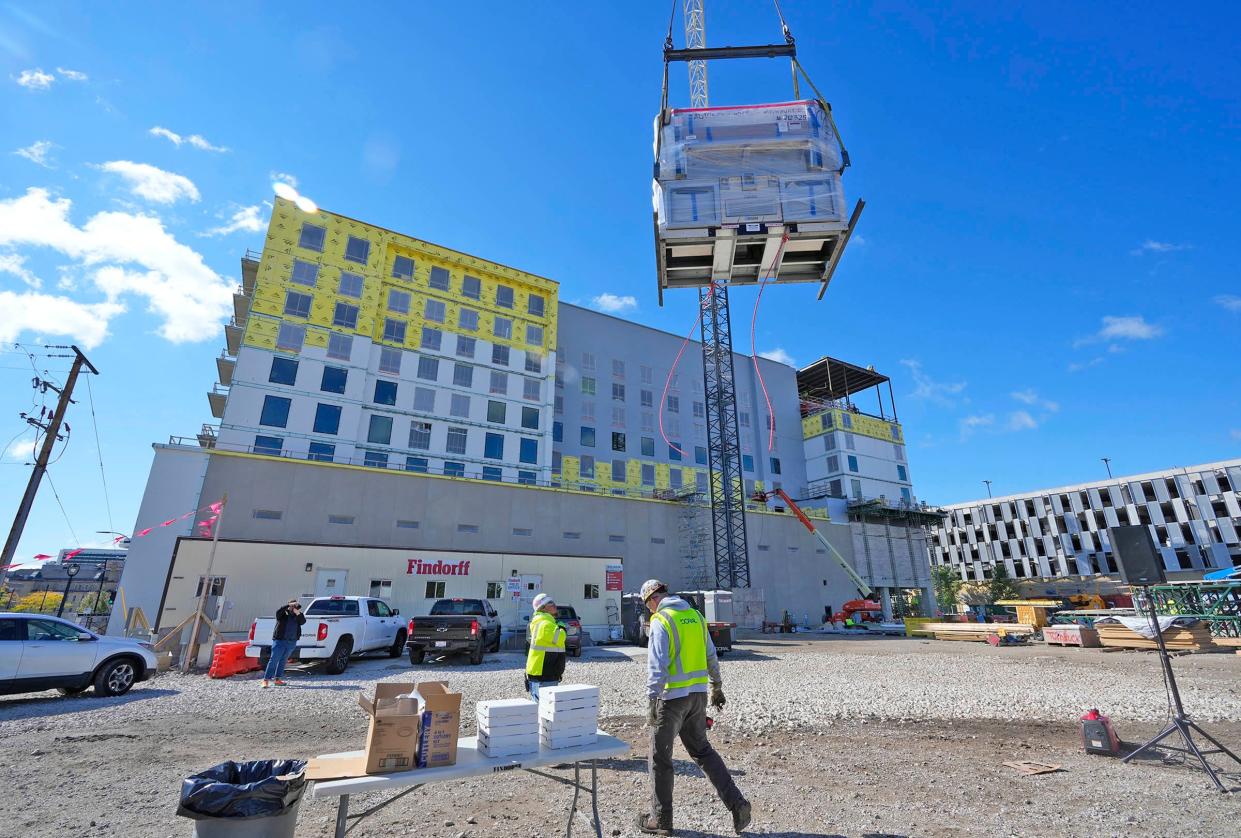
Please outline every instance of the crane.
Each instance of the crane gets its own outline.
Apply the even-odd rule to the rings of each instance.
[[[823,534],[815,527],[813,523],[783,489],[775,489],[770,492],[756,492],[753,496],[754,501],[765,503],[775,497],[779,497],[820,544],[827,549],[828,553],[842,568],[850,578],[864,599],[868,599],[872,595],[873,590]]]

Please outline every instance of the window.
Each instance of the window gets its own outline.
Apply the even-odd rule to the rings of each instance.
[[[274,427],[286,427],[292,399],[268,395],[264,399],[259,424]]]
[[[427,299],[425,303],[424,312],[425,319],[435,322],[444,323],[446,316],[446,306],[444,301],[435,299]]]
[[[311,442],[309,445],[308,459],[312,461],[331,462],[334,460],[334,454],[335,446],[332,444],[317,442]]]
[[[305,286],[312,287],[316,286],[320,268],[317,264],[305,261],[295,258],[290,278],[292,282]]]
[[[654,439],[649,437],[640,437],[640,451],[643,456],[654,456]]]
[[[350,360],[352,347],[352,336],[344,335],[334,332],[329,333],[327,349],[327,357],[340,360]]]
[[[519,470],[517,473],[518,479],[517,481],[519,485],[537,485],[537,476],[535,472],[527,470]]]
[[[670,413],[679,413],[679,396],[668,396],[667,403],[667,411]]]
[[[388,454],[384,452],[370,451],[364,451],[364,465],[368,467],[381,468],[387,468],[388,462]]]
[[[622,452],[626,452],[626,434],[622,432],[611,432],[612,441],[611,446],[613,451]]]
[[[253,449],[255,454],[264,454],[276,456],[281,456],[283,441],[281,437],[256,435]]]
[[[557,395],[554,398],[554,412],[558,414],[563,414],[564,408],[564,403],[563,396]]]
[[[396,522],[396,528],[417,529],[420,527],[420,522],[415,520],[408,520],[398,519]]]
[[[842,481],[839,479],[830,480],[829,487],[829,494],[834,497],[843,497]]]
[[[620,459],[612,460],[612,483],[625,483],[626,460]]]
[[[708,489],[708,477],[706,473],[700,472],[696,474],[696,485],[697,491],[705,493]]]
[[[580,390],[583,395],[596,395],[596,380],[591,377],[582,377],[580,381]]]
[[[367,441],[371,443],[382,444],[386,445],[390,444],[392,431],[393,420],[391,416],[376,415],[370,415]]]
[[[523,378],[523,398],[528,400],[541,401],[541,381],[535,379]]]
[[[519,462],[527,464],[538,464],[538,440],[530,438],[521,438],[519,442]]]
[[[386,347],[381,347],[380,352],[378,366],[379,372],[399,375],[400,371],[403,354],[402,350]]]
[[[708,453],[706,448],[702,446],[695,446],[695,463],[699,465],[707,465],[708,461]]]
[[[552,471],[558,475],[562,469],[562,455],[560,451],[553,450],[552,457]]]
[[[908,479],[906,466],[898,464],[897,467],[898,479],[902,481],[907,481]]]
[[[333,325],[339,327],[347,329],[356,329],[358,320],[359,311],[359,307],[351,304],[341,302],[337,302],[334,309],[333,321]]]
[[[299,238],[299,247],[306,249],[322,252],[324,248],[324,244],[326,236],[326,228],[308,223],[309,222],[303,222]]]
[[[644,464],[641,465],[641,481],[643,486],[654,486],[655,478],[655,468],[653,464]]]
[[[486,589],[486,594],[485,598],[491,600],[500,600],[505,598],[506,587],[504,582],[488,581]]]
[[[595,430],[593,427],[583,426],[580,429],[580,445],[584,447],[595,447]]]
[[[738,413],[739,419],[739,423],[741,427],[750,427],[750,413],[742,411]]]
[[[354,298],[361,298],[363,289],[363,277],[354,273],[346,272],[342,272],[340,276],[338,287],[338,294]]]
[[[444,598],[446,581],[427,581],[425,589],[425,598],[430,599],[439,599]]]
[[[503,285],[497,285],[495,301],[497,306],[505,308],[512,309],[514,304],[514,292],[513,288]]]
[[[478,330],[479,320],[479,312],[473,309],[462,307],[458,309],[458,327],[463,330],[474,331]]]
[[[421,348],[437,351],[441,349],[443,333],[439,330],[434,328],[424,326],[421,331]]]
[[[540,317],[544,316],[545,310],[545,300],[543,296],[535,293],[530,293],[527,302],[527,313],[534,316]]]
[[[317,406],[313,426],[313,432],[332,435],[338,435],[342,406],[320,403]]]
[[[540,423],[540,409],[527,406],[522,406],[521,427],[527,429],[538,430]]]
[[[582,353],[582,369],[588,371],[595,371],[595,356],[591,353]]]
[[[679,419],[675,417],[670,417],[665,424],[665,429],[668,435],[675,437],[680,437],[680,428]]]
[[[500,401],[490,400],[487,403],[487,421],[491,423],[500,424],[504,424],[506,420],[506,403]]]
[[[367,262],[369,257],[370,243],[368,240],[353,236],[349,236],[346,247],[344,257],[347,260],[363,264]]]
[[[504,459],[504,435],[495,433],[485,433],[484,450],[483,457],[490,459]]]
[[[905,487],[901,487],[900,491],[902,499],[906,504],[912,504],[912,496],[909,488]]]
[[[770,470],[773,475],[777,475],[781,474],[781,463],[779,458],[773,457],[770,460]]]
[[[843,428],[852,429],[852,418],[850,414],[846,413],[841,413],[841,420]]]
[[[431,423],[418,421],[411,422],[408,443],[408,447],[415,450],[429,450],[430,446],[432,428]]]
[[[445,461],[443,467],[443,475],[453,477],[465,477],[465,469],[463,463],[451,461]]]
[[[470,412],[470,397],[462,394],[452,394],[450,400],[450,408],[449,412],[451,416],[463,418],[469,418]]]
[[[862,485],[860,480],[852,479],[851,482],[851,492],[854,499],[862,499]]]
[[[595,418],[595,403],[592,401],[586,400],[588,401],[582,401],[580,405],[582,418],[584,420],[593,422]]]
[[[683,473],[681,468],[674,467],[670,469],[670,487],[677,490],[683,486]]]
[[[456,356],[466,358],[474,358],[476,346],[476,339],[465,336],[456,336]]]
[[[298,367],[298,361],[280,357],[273,357],[269,377],[269,382],[278,384],[291,385],[295,383],[296,375]]]
[[[599,585],[587,583],[584,586],[584,599],[599,599]]]
[[[397,392],[397,383],[389,380],[377,380],[375,383],[373,400],[375,403],[393,406],[396,404]]]
[[[672,443],[668,443],[668,459],[673,461],[675,463],[679,463],[681,460],[681,447]]]
[[[302,351],[302,343],[307,337],[307,329],[302,325],[296,325],[292,323],[282,323],[276,334],[276,348],[295,353]]]
[[[845,441],[845,447],[849,450],[856,450],[856,445],[854,434],[847,432],[843,432],[843,436]]]
[[[371,580],[369,586],[370,596],[375,597],[392,598],[392,580]],[[368,610],[372,616],[391,616],[387,604],[375,602],[368,602]],[[383,613],[379,612],[382,607]]]
[[[559,421],[553,421],[553,442],[563,442],[563,423]]]
[[[839,457],[835,455],[827,456],[827,469],[830,474],[840,470],[840,464]]]
[[[692,413],[695,418],[705,418],[705,407],[703,402],[694,401],[692,404]]]
[[[579,472],[582,477],[594,479],[595,473],[595,461],[593,455],[581,455],[580,462]]]
[[[492,358],[492,363],[501,366],[508,366],[510,362],[510,347],[499,345],[493,345]]]
[[[397,289],[391,289],[388,294],[387,307],[389,311],[405,314],[409,314],[412,296],[409,292]]]
[[[848,466],[849,471],[857,473],[859,470],[857,457],[853,455],[849,455],[847,458]]]
[[[640,365],[640,380],[642,384],[653,384],[653,371],[651,367],[644,365]]]
[[[431,462],[425,457],[405,457],[405,471],[415,471],[421,474],[426,474]]]
[[[824,435],[825,445],[825,450],[829,451],[837,449],[837,441],[835,433],[830,433],[830,432]]]
[[[640,403],[642,408],[653,408],[653,392],[649,390],[640,390]]]
[[[653,432],[654,428],[654,417],[652,413],[644,412],[641,415],[641,430],[647,432]]]
[[[470,364],[454,363],[453,381],[454,385],[465,387],[471,387],[473,382],[473,375],[474,369]]]
[[[893,445],[895,459],[903,461],[905,458],[904,445],[895,443]]]
[[[512,338],[512,330],[513,322],[511,319],[498,316],[494,318],[493,329],[493,335],[498,338],[508,340]]]
[[[339,394],[345,393],[346,389],[348,374],[347,369],[327,366],[323,367],[320,391]]]
[[[450,274],[448,270],[442,267],[436,266],[432,266],[429,275],[429,287],[441,290],[449,290]]]
[[[462,286],[462,293],[464,297],[477,300],[481,298],[481,280],[477,277],[471,276],[467,274],[463,277]]]
[[[650,543],[653,544],[661,545],[666,543],[666,539],[662,537],[653,537],[650,539]]]
[[[412,280],[415,269],[415,263],[411,258],[399,255],[395,257],[391,275],[394,277],[406,280]]]
[[[339,515],[328,515],[328,523],[335,525],[352,525],[355,520],[355,516]]]
[[[616,401],[625,401],[625,385],[622,383],[614,383],[612,385],[612,399]]]
[[[507,383],[508,377],[506,373],[497,371],[492,371],[490,374],[489,392],[494,394],[507,395]]]
[[[581,531],[563,531],[563,538],[571,540],[577,540],[581,538]]]
[[[420,411],[433,412],[435,404],[435,391],[429,388],[416,387],[414,394],[414,409]]]
[[[537,346],[542,346],[544,337],[543,327],[534,325],[527,324],[525,342],[530,345]]]
[[[438,359],[424,356],[420,356],[418,360],[417,377],[424,380],[436,381],[438,376],[438,369],[439,363]]]
[[[525,356],[525,371],[538,374],[542,373],[542,365],[543,361],[542,357],[539,353],[526,351]]]
[[[403,321],[385,317],[382,340],[389,342],[401,344],[405,341],[406,335],[407,323]]]
[[[753,456],[748,454],[743,454],[742,457],[743,471],[748,472],[754,472],[754,465]]]
[[[450,427],[447,432],[446,445],[446,452],[456,454],[465,454],[468,436],[467,429],[458,427]],[[447,462],[444,467],[447,469]]]
[[[287,291],[284,309],[284,314],[288,316],[307,318],[309,315],[313,299],[312,295],[304,294],[292,291]]]

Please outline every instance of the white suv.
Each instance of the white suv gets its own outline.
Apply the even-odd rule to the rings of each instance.
[[[65,695],[76,695],[93,685],[98,696],[115,696],[124,694],[137,682],[153,678],[157,670],[157,660],[151,645],[126,638],[99,635],[66,620],[42,614],[0,612],[0,694],[34,692],[55,688]]]

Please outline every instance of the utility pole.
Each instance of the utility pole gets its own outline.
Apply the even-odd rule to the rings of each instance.
[[[1113,477],[1110,467],[1110,458],[1104,457],[1100,459],[1105,465],[1109,478],[1112,479]]]
[[[74,358],[65,386],[59,393],[59,400],[49,423],[45,426],[31,416],[27,421],[45,432],[43,444],[38,454],[24,494],[21,500],[11,529],[0,558],[0,567],[11,564],[43,476],[46,472],[55,444],[59,439],[59,432],[77,379],[83,367],[87,368],[91,374],[99,375],[98,371],[76,346],[71,346]]]
[[[182,674],[188,674],[196,665],[200,647],[199,636],[201,626],[205,620],[214,632],[214,624],[204,615],[213,580],[212,572],[214,564],[220,531],[228,498],[227,491],[222,496],[219,510],[213,527],[212,542],[206,572],[203,578],[202,589],[191,626],[191,632],[182,664]]]
[[[993,498],[991,488],[992,480],[982,480],[986,485],[988,493],[988,497]]]

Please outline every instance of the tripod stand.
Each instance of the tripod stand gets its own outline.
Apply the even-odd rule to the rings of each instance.
[[[1145,751],[1151,750],[1163,740],[1175,733],[1179,733],[1187,747],[1183,748],[1165,744],[1164,748],[1195,756],[1220,791],[1225,793],[1229,791],[1221,782],[1217,773],[1207,761],[1206,754],[1223,753],[1241,765],[1241,759],[1186,716],[1177,686],[1162,632],[1160,628],[1149,586],[1143,584],[1142,589],[1157,642],[1165,679],[1174,704],[1175,712],[1168,726],[1152,739],[1122,759],[1126,764]],[[1191,736],[1191,731],[1195,731],[1216,747],[1212,749],[1200,749]]]

